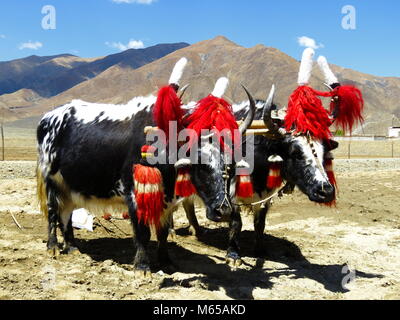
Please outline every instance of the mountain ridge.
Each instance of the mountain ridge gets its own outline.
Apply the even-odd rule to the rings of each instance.
[[[276,100],[280,106],[286,106],[289,96],[297,86],[297,75],[300,61],[277,49],[259,44],[250,48],[243,47],[222,36],[209,40],[205,40],[172,52],[137,69],[133,69],[130,65],[116,64],[103,71],[96,76],[83,82],[48,99],[44,99],[29,108],[29,115],[40,115],[56,106],[64,104],[76,98],[91,102],[110,103],[118,104],[127,102],[136,96],[156,93],[159,87],[166,84],[173,66],[184,55],[189,61],[181,82],[182,84],[191,83],[185,98],[185,102],[197,100],[209,94],[212,90],[217,79],[222,76],[227,76],[230,80],[230,85],[226,94],[228,100],[237,103],[247,99],[240,85],[244,84],[257,99],[265,99],[273,83],[277,86],[277,95]],[[379,77],[363,73],[350,69],[332,65],[332,68],[342,83],[354,83],[362,89],[366,103],[365,126],[357,129],[355,133],[370,133],[383,135],[387,133],[387,127],[391,125],[393,115],[400,117],[400,78],[392,77]],[[327,90],[323,85],[324,78],[316,66],[312,77],[311,84],[314,88],[323,91]],[[17,110],[18,114],[24,110]],[[299,49],[299,58],[301,53]]]

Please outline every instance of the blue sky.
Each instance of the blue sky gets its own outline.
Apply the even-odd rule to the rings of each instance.
[[[315,39],[317,45],[322,45],[316,53],[326,55],[330,62],[375,75],[400,77],[400,1],[396,0],[329,0],[282,0],[278,1],[258,0],[108,0],[2,0],[0,6],[0,62],[32,55],[51,55],[63,53],[70,53],[85,57],[96,57],[118,52],[128,47],[146,47],[160,43],[187,42],[191,44],[222,35],[243,46],[248,47],[260,44],[277,48],[293,57],[300,59],[302,48],[298,42],[298,38],[304,36]],[[46,5],[53,5],[56,10],[56,30],[46,30],[42,29],[42,8]],[[342,8],[346,5],[352,5],[356,11],[356,30],[345,30],[342,26]],[[115,3],[119,1],[137,3]],[[136,2],[153,2],[149,4]]]

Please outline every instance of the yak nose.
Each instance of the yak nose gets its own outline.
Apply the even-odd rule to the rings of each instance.
[[[318,186],[314,191],[314,195],[319,201],[324,203],[333,201],[335,197],[335,189],[331,184],[327,183],[323,183],[323,184]]]
[[[229,222],[232,209],[229,206],[225,205],[224,205],[220,207],[220,208],[212,210],[207,210],[207,218],[212,221],[215,222]]]

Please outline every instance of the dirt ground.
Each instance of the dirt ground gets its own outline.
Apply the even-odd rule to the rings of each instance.
[[[212,300],[227,299],[400,299],[400,159],[383,159],[379,160],[337,160],[336,164],[340,193],[337,208],[333,209],[315,205],[299,192],[276,201],[269,215],[264,240],[268,252],[264,260],[253,258],[253,228],[251,215],[243,213],[244,225],[241,242],[244,264],[235,271],[227,266],[224,259],[227,242],[227,225],[217,225],[206,220],[203,209],[198,208],[198,217],[207,231],[199,240],[188,233],[186,219],[182,210],[178,211],[175,219],[177,234],[169,246],[171,256],[178,266],[178,272],[168,275],[158,270],[155,257],[156,242],[151,242],[153,269],[154,273],[152,279],[143,280],[135,277],[131,264],[134,252],[129,222],[116,220],[110,222],[96,218],[94,232],[75,231],[81,253],[77,255],[61,256],[56,260],[49,257],[45,251],[46,233],[46,223],[38,211],[35,200],[34,162],[0,162],[0,299],[170,299],[189,300],[208,299]],[[12,214],[23,228],[19,229],[13,219]]]

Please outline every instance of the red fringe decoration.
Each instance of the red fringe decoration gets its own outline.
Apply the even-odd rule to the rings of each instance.
[[[334,186],[336,190],[337,188],[337,183],[333,168],[333,161],[330,159],[326,159],[324,163],[325,170],[327,174],[329,181],[333,187]],[[331,202],[329,203],[324,204],[329,207],[335,207],[336,205],[336,199]],[[336,194],[335,197],[336,198]]]
[[[279,188],[282,184],[283,181],[281,175],[281,163],[279,162],[272,162],[274,163],[270,163],[269,175],[267,181],[267,188],[271,190],[273,190]]]
[[[184,113],[181,107],[182,103],[175,90],[172,86],[167,86],[159,89],[157,100],[153,112],[154,120],[159,129],[163,130],[165,133],[168,140],[169,138],[169,125],[170,121],[176,121],[178,125],[178,133],[183,129],[182,120]]]
[[[362,114],[364,110],[364,102],[363,97],[361,92],[358,88],[348,85],[340,86],[334,89],[333,96],[339,96],[339,107],[337,111],[336,126],[342,128],[345,132],[347,131],[351,133],[354,126],[354,124],[365,122]],[[331,102],[330,112],[332,113],[336,107],[336,102]]]
[[[189,197],[197,193],[195,186],[191,183],[190,169],[186,168],[181,168],[183,169],[178,169],[178,175],[176,180],[175,189],[175,195],[181,197],[185,197],[183,198]]]
[[[112,215],[109,213],[104,213],[103,217],[101,217],[105,220],[110,221],[112,219]]]
[[[285,119],[285,126],[287,131],[296,130],[297,133],[305,133],[309,132],[311,134],[317,139],[329,139],[332,135],[329,128],[331,126],[332,122],[327,111],[323,106],[321,99],[317,97],[317,92],[308,86],[299,86],[290,97],[287,112]]]
[[[331,92],[323,92],[317,91],[307,86],[301,86],[297,88],[290,98],[288,108],[287,115],[285,119],[285,125],[287,130],[295,129],[298,132],[304,133],[309,132],[317,139],[329,139],[332,135],[329,128],[332,124],[332,120],[329,117],[328,111],[323,107],[322,102],[318,96],[325,97],[333,97],[337,96],[339,99],[336,122],[336,126],[351,133],[353,128],[356,123],[362,123],[364,120],[362,114],[364,110],[364,102],[362,94],[360,90],[353,86],[346,85],[337,87]],[[330,106],[330,112],[333,113],[338,105],[333,101]]]
[[[209,95],[209,96],[199,101],[198,105],[194,113],[189,116],[187,120],[188,125],[187,128],[195,131],[200,138],[201,130],[207,129],[211,130],[215,129],[219,132],[228,129],[231,133],[232,140],[235,145],[235,140],[234,131],[238,129],[239,127],[234,116],[232,106],[224,99]],[[228,147],[224,142],[222,137],[220,135],[220,141],[223,148]]]
[[[253,185],[251,180],[251,176],[247,175],[241,175],[237,177],[236,192],[236,196],[240,198],[252,198],[254,194],[254,192]]]
[[[164,193],[162,187],[162,177],[161,173],[157,168],[153,168],[141,165],[134,165],[135,194],[137,206],[137,211],[138,221],[150,226],[153,225],[159,228],[164,206]]]

